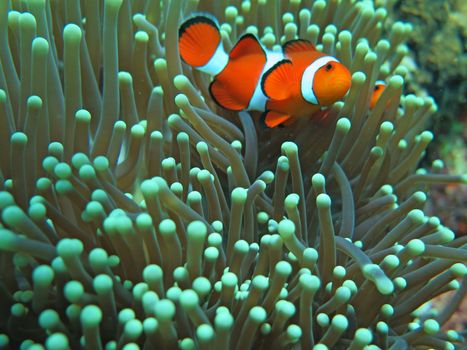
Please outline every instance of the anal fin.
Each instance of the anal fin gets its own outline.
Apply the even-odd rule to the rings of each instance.
[[[282,125],[288,125],[288,122],[292,119],[290,115],[270,110],[263,113],[263,114],[261,118],[262,122],[265,126],[269,128],[273,128]]]

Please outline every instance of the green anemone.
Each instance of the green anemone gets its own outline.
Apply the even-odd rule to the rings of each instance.
[[[403,59],[408,51],[404,43],[412,28],[410,24],[387,21],[386,1],[322,0],[245,0],[241,1],[155,0],[0,1],[0,349],[240,349],[452,349],[466,342],[462,333],[442,328],[466,294],[466,240],[423,212],[431,184],[448,183],[466,184],[466,175],[443,175],[440,160],[424,170],[417,167],[434,135],[424,127],[437,108],[433,98],[404,93],[404,84],[410,78]],[[284,42],[298,38],[310,40],[320,50],[336,56],[352,72],[352,87],[344,98],[328,108],[326,119],[316,122],[305,118],[284,129],[261,130],[258,113],[231,113],[217,106],[207,92],[211,78],[181,63],[178,51],[178,27],[183,20],[197,12],[209,12],[219,20],[224,47],[231,48],[243,32],[254,33],[268,49],[278,50]],[[434,297],[453,290],[452,301],[439,311],[429,306]],[[388,84],[374,108],[368,106],[377,79]]]

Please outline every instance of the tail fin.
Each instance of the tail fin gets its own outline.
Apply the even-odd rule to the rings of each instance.
[[[204,16],[196,16],[185,21],[181,26],[179,30],[179,49],[182,60],[189,65],[211,74],[216,75],[222,70],[227,62],[228,58],[222,46],[221,35],[217,23],[208,17]]]

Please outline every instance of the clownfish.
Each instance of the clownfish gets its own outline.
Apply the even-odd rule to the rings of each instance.
[[[370,109],[373,109],[375,106],[381,95],[386,87],[386,83],[384,81],[380,80],[377,80],[375,84],[373,93],[372,94],[370,101],[370,106],[369,104]]]
[[[263,123],[270,128],[290,124],[297,118],[311,115],[325,106],[329,106],[344,96],[350,88],[351,75],[348,69],[335,58],[318,51],[311,42],[301,39],[290,41],[284,44],[280,53],[266,49],[253,34],[244,34],[227,55],[224,49],[218,24],[212,19],[205,16],[198,16],[189,19],[182,24],[179,31],[179,50],[182,60],[187,64],[214,77],[209,89],[212,98],[219,106],[232,111],[252,110],[264,112],[262,116]]]

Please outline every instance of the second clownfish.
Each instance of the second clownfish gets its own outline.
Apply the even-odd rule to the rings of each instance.
[[[386,85],[384,81],[378,80],[375,84],[373,93],[372,94],[369,107],[372,109],[374,108],[381,95],[386,87]]]
[[[224,50],[218,25],[215,21],[205,16],[198,16],[187,20],[181,26],[179,32],[179,49],[182,60],[189,65],[214,77],[209,90],[214,101],[223,108],[234,111],[248,110],[263,111],[264,124],[271,128],[282,125],[288,125],[297,118],[310,116],[324,106],[329,106],[344,96],[351,86],[351,75],[348,69],[335,58],[319,52],[311,42],[304,40],[295,40],[287,42],[282,48],[282,52],[277,52],[266,49],[253,34],[244,34],[228,54]]]

